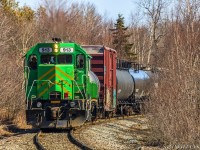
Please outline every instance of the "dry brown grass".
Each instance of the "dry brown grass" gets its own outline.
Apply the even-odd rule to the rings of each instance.
[[[27,125],[26,123],[25,112],[24,111],[20,111],[16,117],[14,118],[13,122],[16,126],[17,128],[22,129],[30,129],[33,127],[31,125]]]
[[[1,125],[0,123],[0,136],[8,136],[12,135],[12,133],[8,131],[6,125]]]
[[[0,118],[4,121],[0,122],[0,135],[3,136],[9,136],[13,134],[13,132],[16,132],[21,131],[27,129],[32,129],[32,126],[26,124],[25,115],[24,111],[21,111],[17,114],[15,116],[13,120],[8,120],[8,113],[5,109],[5,111],[0,111],[4,113],[0,113],[1,114]]]
[[[6,109],[1,109],[0,112],[0,121],[5,121],[8,117],[8,113]]]

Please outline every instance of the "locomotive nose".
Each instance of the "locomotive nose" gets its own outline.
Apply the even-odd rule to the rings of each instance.
[[[72,94],[73,88],[73,82],[72,84],[74,77],[73,72],[68,70],[73,70],[72,66],[63,66],[59,65],[55,66],[54,64],[49,64],[51,65],[40,65],[38,69],[38,78],[40,82],[38,82],[37,87],[38,98],[39,97],[46,100],[51,99],[73,99],[73,92]]]
[[[46,101],[49,97],[49,94],[48,94],[51,90],[54,91],[54,90],[52,89],[56,87],[53,87],[53,83],[55,82],[55,66],[53,65],[40,65],[38,68],[38,78],[39,82],[37,84],[37,93],[39,98],[46,99]]]

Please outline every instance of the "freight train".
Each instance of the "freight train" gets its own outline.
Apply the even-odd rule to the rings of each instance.
[[[150,71],[145,71],[137,68],[132,68],[130,62],[117,60],[117,52],[113,49],[99,45],[85,45],[81,46],[73,42],[62,42],[61,40],[53,39],[53,42],[47,43],[39,43],[32,47],[25,55],[24,67],[26,102],[26,120],[28,124],[42,128],[68,128],[80,126],[86,122],[102,117],[109,117],[117,114],[128,115],[135,111],[139,111],[140,105],[148,96],[148,92],[152,85],[152,79],[153,73]]]

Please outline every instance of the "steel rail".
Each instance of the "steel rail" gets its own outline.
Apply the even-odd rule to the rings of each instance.
[[[35,144],[37,149],[40,150],[45,150],[45,149],[42,145],[39,140],[39,136],[41,135],[42,131],[40,130],[34,137],[34,144]]]
[[[83,150],[92,150],[94,149],[90,147],[80,141],[76,138],[75,138],[73,134],[73,130],[70,130],[68,134],[68,138],[70,141],[71,142],[75,145],[82,149]]]

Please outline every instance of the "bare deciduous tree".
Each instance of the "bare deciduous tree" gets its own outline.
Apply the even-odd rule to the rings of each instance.
[[[154,137],[158,137],[157,141],[162,141],[166,144],[184,144],[195,145],[199,144],[200,133],[199,128],[200,113],[199,108],[199,99],[200,91],[199,93],[200,69],[199,65],[200,61],[200,53],[199,48],[200,38],[200,34],[199,30],[200,26],[199,16],[200,16],[199,12],[192,8],[199,7],[197,3],[196,4],[194,0],[191,4],[187,1],[180,1],[176,8],[176,12],[173,12],[172,20],[168,22],[167,27],[167,32],[166,36],[162,39],[165,44],[164,46],[165,52],[162,56],[162,60],[159,65],[161,67],[161,71],[159,75],[159,87],[153,93],[152,98],[149,104],[150,119],[152,123],[155,128],[155,133]]]
[[[148,54],[147,63],[150,63],[150,60],[153,54],[153,63],[156,63],[158,58],[157,54],[158,48],[158,43],[160,39],[163,35],[163,34],[159,29],[159,24],[160,24],[162,20],[161,15],[164,8],[166,4],[165,5],[165,1],[161,0],[143,0],[145,1],[141,1],[139,4],[143,9],[144,7],[145,13],[149,18],[148,20],[150,24],[150,42],[151,42],[149,46],[149,50]]]

